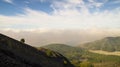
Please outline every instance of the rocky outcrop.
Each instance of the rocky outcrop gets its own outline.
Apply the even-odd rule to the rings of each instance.
[[[74,67],[65,57],[58,53],[47,49],[41,48],[43,49],[39,50],[33,47],[21,42],[11,38],[2,34],[0,34],[0,67]]]

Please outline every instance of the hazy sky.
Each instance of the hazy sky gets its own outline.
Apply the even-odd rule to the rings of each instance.
[[[119,36],[120,34],[120,0],[0,0],[0,29],[1,33],[3,33],[19,39],[20,37],[24,37],[28,39],[30,38],[29,35],[32,38],[35,38],[33,43],[28,42],[33,45],[38,44],[37,40],[38,41],[42,44],[45,44],[53,42],[58,42],[65,43],[76,44],[87,41],[92,40],[93,40],[107,36]],[[106,32],[109,32],[109,34],[106,34]]]

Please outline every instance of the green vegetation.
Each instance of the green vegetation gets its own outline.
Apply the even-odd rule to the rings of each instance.
[[[23,38],[20,40],[23,44],[25,41],[25,39]]]
[[[105,55],[94,53],[92,53],[84,49],[76,47],[74,47],[62,44],[51,44],[43,47],[45,48],[56,51],[62,54],[68,58],[72,63],[73,64],[77,67],[83,67],[81,66],[85,67],[85,65],[88,65],[88,67],[91,66],[89,67],[94,67],[92,66],[97,67],[119,67],[120,65],[119,61],[120,63],[120,56]]]
[[[88,43],[81,47],[74,47],[63,44],[51,44],[46,46],[40,47],[37,49],[24,43],[26,41],[23,39],[21,39],[21,42],[18,41],[3,35],[0,35],[0,65],[6,65],[3,67],[9,66],[14,67],[14,65],[18,65],[17,67],[31,66],[32,67],[75,67],[73,66],[78,67],[120,67],[120,56],[107,55],[94,53],[90,52],[86,49],[97,50],[102,50],[111,52],[115,51],[119,51],[120,49],[120,37],[108,37],[101,40],[99,40],[92,42]],[[68,57],[69,61],[67,59]],[[74,66],[72,65],[73,63],[74,65]]]
[[[85,62],[87,61],[80,63],[80,67],[95,67],[89,62]]]
[[[49,57],[54,57],[61,56],[59,54],[49,49],[41,48],[38,49],[43,52]]]
[[[65,60],[63,60],[64,64],[67,64],[67,61]]]
[[[115,51],[120,51],[120,37],[106,37],[106,38],[92,42],[87,43],[83,44],[82,45],[81,47],[86,49],[95,50],[100,50],[112,52]]]

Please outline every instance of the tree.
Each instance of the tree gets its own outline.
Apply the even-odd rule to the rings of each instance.
[[[23,38],[20,40],[23,44],[25,41],[25,39]]]

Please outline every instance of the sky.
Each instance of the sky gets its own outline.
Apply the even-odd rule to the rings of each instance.
[[[20,37],[24,37],[24,38],[28,39],[28,43],[29,43],[34,46],[36,43],[38,47],[39,45],[38,43],[42,44],[54,43],[61,43],[74,44],[78,44],[83,42],[95,40],[103,37],[110,36],[120,36],[120,0],[0,0],[0,29],[1,33],[11,36],[17,39],[20,39]],[[32,43],[29,39],[34,38],[34,40]],[[29,37],[30,35],[31,37],[31,38]],[[107,36],[106,34],[107,31]]]

